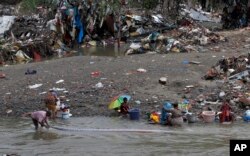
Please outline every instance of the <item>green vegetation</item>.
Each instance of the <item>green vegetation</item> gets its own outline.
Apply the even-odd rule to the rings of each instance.
[[[56,0],[22,0],[21,5],[21,11],[24,12],[33,12],[35,11],[37,6],[41,5],[50,7],[54,5],[56,2]]]
[[[36,7],[38,4],[40,0],[23,0],[21,3],[21,10],[27,12],[31,11],[35,11]]]

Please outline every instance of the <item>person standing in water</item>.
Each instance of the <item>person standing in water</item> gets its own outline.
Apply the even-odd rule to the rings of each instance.
[[[50,128],[50,125],[48,123],[48,118],[51,117],[51,112],[49,111],[36,111],[34,112],[27,113],[23,116],[27,116],[31,117],[32,120],[36,130],[38,129],[40,123],[41,128],[42,127]]]

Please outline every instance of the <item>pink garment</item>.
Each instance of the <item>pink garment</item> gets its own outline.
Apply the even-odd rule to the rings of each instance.
[[[46,112],[44,111],[35,111],[37,112],[33,112],[31,115],[31,118],[36,120],[40,123],[45,122],[47,122],[48,118],[47,119]]]

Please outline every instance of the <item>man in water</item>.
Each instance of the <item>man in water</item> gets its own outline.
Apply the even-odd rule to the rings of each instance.
[[[51,112],[49,111],[34,111],[36,112],[27,113],[23,116],[30,116],[32,120],[36,130],[38,129],[39,125],[39,123],[41,127],[45,127],[48,128],[51,126],[48,123],[48,118],[51,117]]]

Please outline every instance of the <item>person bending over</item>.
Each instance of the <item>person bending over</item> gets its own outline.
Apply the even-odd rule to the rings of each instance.
[[[41,127],[45,127],[48,128],[51,126],[48,123],[48,118],[51,117],[51,112],[49,111],[36,111],[34,112],[27,113],[23,116],[27,116],[31,117],[32,120],[36,130],[38,129],[39,125],[39,123]]]

